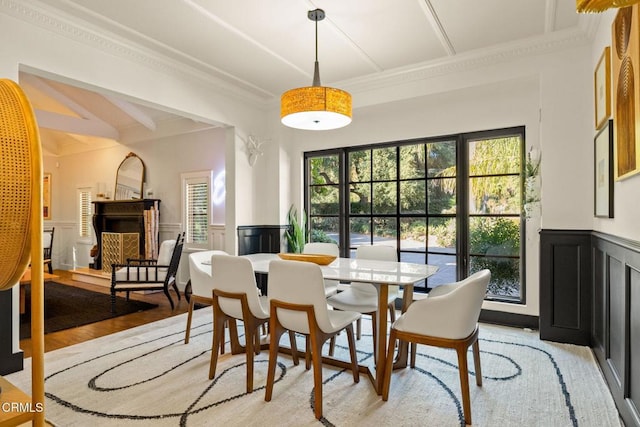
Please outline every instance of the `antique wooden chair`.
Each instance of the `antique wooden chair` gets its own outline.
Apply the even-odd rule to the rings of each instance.
[[[45,229],[43,232],[43,261],[44,265],[48,266],[49,274],[53,274],[52,262],[51,257],[52,259],[53,237],[54,239],[55,226],[50,229]]]
[[[174,288],[179,301],[181,297],[176,282],[176,276],[181,256],[184,240],[184,233],[180,233],[175,240],[162,241],[157,260],[139,259],[128,259],[126,264],[112,264],[111,295],[111,310],[115,313],[116,292],[125,292],[128,301],[130,291],[157,290],[162,290],[169,300],[172,310],[175,306],[170,294],[170,287]]]

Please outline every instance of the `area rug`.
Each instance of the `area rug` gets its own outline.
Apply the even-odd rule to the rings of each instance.
[[[245,355],[224,355],[220,357],[216,377],[208,380],[211,339],[211,309],[195,311],[190,344],[183,344],[186,315],[181,315],[45,354],[46,418],[56,426],[314,426],[464,426],[455,352],[419,346],[417,367],[393,371],[389,401],[383,402],[365,376],[354,384],[351,372],[325,366],[323,372],[324,418],[318,422],[313,416],[313,372],[305,370],[304,363],[294,366],[289,356],[279,355],[272,402],[264,402],[268,354],[264,351],[256,358],[253,394],[245,393]],[[536,332],[482,324],[480,336],[483,386],[478,388],[472,378],[470,388],[473,422],[478,426],[621,426],[614,404],[589,348],[540,341]],[[371,337],[368,333],[357,343],[359,360],[364,363],[372,361]],[[22,389],[29,390],[30,360],[25,360],[25,370],[7,377]],[[345,356],[346,334],[341,334],[337,357]],[[371,325],[367,318],[362,327]]]
[[[124,297],[116,297],[116,311],[112,314],[110,295],[49,281],[45,286],[44,324],[45,334],[75,327],[154,308],[159,305],[133,300],[126,301]],[[30,338],[31,328],[30,316],[28,312],[21,316],[20,333],[20,339]],[[30,301],[30,287],[27,285],[26,294],[27,301]]]

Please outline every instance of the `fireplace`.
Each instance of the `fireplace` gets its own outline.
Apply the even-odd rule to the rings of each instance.
[[[102,270],[103,253],[102,248],[102,232],[123,233],[139,233],[139,255],[144,258],[150,257],[148,249],[151,246],[156,246],[158,241],[158,224],[160,199],[138,199],[136,200],[117,200],[97,201],[93,202],[94,206],[93,222],[98,244],[98,253],[90,267],[97,270]]]

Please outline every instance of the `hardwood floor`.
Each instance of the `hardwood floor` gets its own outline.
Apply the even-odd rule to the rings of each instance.
[[[90,324],[44,335],[45,352],[51,351],[75,344],[162,319],[184,313],[188,311],[188,304],[183,295],[181,300],[177,303],[176,308],[172,311],[169,302],[162,292],[143,295],[132,293],[130,298],[157,304],[157,308],[121,316]],[[53,273],[61,277],[55,282],[103,293],[109,294],[109,288],[72,280],[70,271],[57,270]],[[31,339],[20,340],[20,346],[24,353],[24,357],[31,357]],[[172,297],[176,303],[177,297],[172,292]]]

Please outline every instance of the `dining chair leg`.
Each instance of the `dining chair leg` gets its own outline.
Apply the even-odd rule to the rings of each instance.
[[[474,363],[475,369],[476,383],[478,386],[482,386],[482,376],[481,369],[480,356],[479,343],[477,338],[473,344],[473,353]]]
[[[261,334],[257,331],[261,329],[262,331],[261,326],[258,326],[254,334],[254,351],[255,355],[259,355],[261,350],[261,346],[260,339]],[[264,326],[264,324],[261,325]]]
[[[289,337],[291,350],[291,354],[293,362],[295,366],[299,365],[299,359],[297,349],[295,334],[295,332],[291,331],[289,331]]]
[[[414,342],[413,342],[410,344],[411,350],[410,349],[411,354],[410,365],[411,368],[415,368],[416,361],[417,347],[418,344]]]
[[[376,312],[371,312],[373,313],[370,313],[372,321],[372,332],[373,344],[374,362],[377,366],[377,353],[378,355],[377,346],[378,335],[377,331],[378,327],[377,314]],[[382,313],[385,315],[386,317],[386,313]]]
[[[110,297],[111,307],[111,313],[115,313],[116,295],[116,293],[114,289],[113,290],[112,288]]]
[[[359,318],[356,322],[356,334],[357,340],[360,340],[361,338],[361,319]],[[374,335],[375,337],[375,334]]]
[[[306,340],[305,361],[305,367],[308,371],[311,367],[312,351],[310,341],[310,336],[306,336]]]
[[[393,357],[396,343],[397,339],[397,335],[396,331],[392,327],[390,334],[389,341],[389,345],[387,353],[386,362],[383,374],[384,376],[382,386],[382,400],[387,402],[389,393],[391,376],[393,368]]]
[[[309,337],[308,337],[311,342],[311,356],[313,364],[314,378],[314,406],[316,419],[322,419],[322,359],[321,350],[322,344],[319,340],[316,333],[312,330]]]
[[[184,343],[187,344],[189,343],[192,318],[193,311],[194,307],[194,300],[195,299],[191,298],[189,305],[185,334],[185,338]]]
[[[244,350],[240,344],[238,336],[238,332],[236,319],[232,318],[227,318],[227,322],[229,326],[230,336],[230,341],[231,353],[235,355],[240,353],[244,351]]]
[[[393,302],[389,304],[388,309],[389,307],[389,311],[390,319],[391,323],[395,322],[396,318],[395,305],[395,303]]]
[[[269,355],[267,379],[265,391],[265,401],[271,401],[275,376],[275,370],[277,363],[277,358],[280,338],[285,330],[278,323],[275,317],[276,315],[275,309],[271,309],[271,317],[269,329],[271,334],[269,348]],[[292,341],[292,353],[295,346],[295,341]]]
[[[221,337],[220,350],[220,354],[225,354],[226,338],[226,329],[229,328],[228,322],[226,320],[222,323],[224,324],[223,331]]]
[[[459,372],[463,405],[463,413],[466,424],[470,425],[472,424],[469,386],[467,359],[467,350],[466,346],[457,346],[456,350],[458,358]]]
[[[181,297],[179,289],[175,281],[175,279],[172,284],[172,286],[177,296],[178,301],[181,301]]]
[[[218,349],[221,344],[221,339],[224,335],[224,327],[225,319],[221,313],[215,313],[214,316],[213,337],[210,363],[209,378],[211,381],[215,376],[216,369],[218,357]]]
[[[330,340],[329,351],[329,356],[333,357],[335,352],[335,348],[336,338],[334,335]]]
[[[171,309],[173,311],[175,307],[174,303],[169,292],[168,288],[165,288],[163,291],[165,295],[168,299],[170,303]],[[129,300],[129,291],[127,291],[127,300]]]
[[[254,335],[258,331],[250,324],[245,324],[245,337],[246,367],[246,390],[247,394],[252,393],[253,389],[254,353]]]
[[[356,352],[356,347],[353,328],[352,323],[346,327],[349,348],[351,361],[351,367],[353,374],[354,382],[357,383],[359,382],[359,373],[358,362]]]

